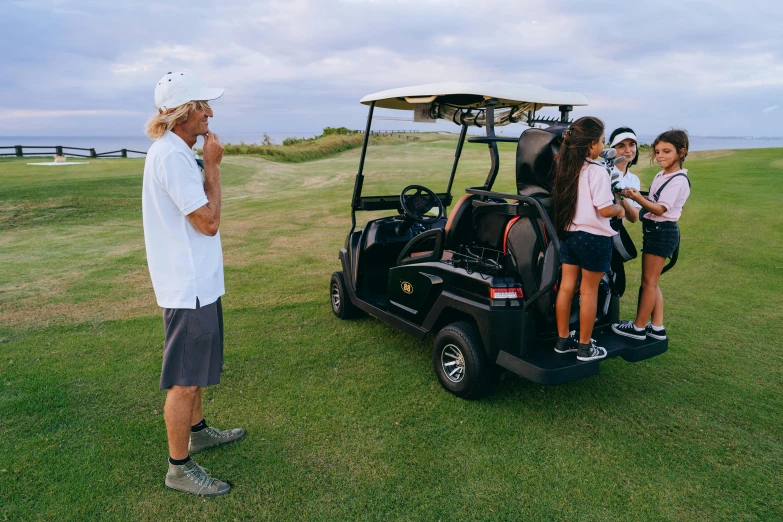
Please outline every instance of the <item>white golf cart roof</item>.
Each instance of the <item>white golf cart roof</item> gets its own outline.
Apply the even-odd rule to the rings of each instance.
[[[586,97],[579,93],[555,91],[531,84],[514,84],[503,82],[446,82],[405,87],[387,90],[368,95],[361,99],[362,104],[369,105],[374,101],[377,108],[404,110],[414,110],[424,104],[436,103],[463,109],[483,107],[488,99],[498,99],[498,108],[524,106],[534,111],[543,107],[568,105],[575,106],[583,106],[588,104]]]

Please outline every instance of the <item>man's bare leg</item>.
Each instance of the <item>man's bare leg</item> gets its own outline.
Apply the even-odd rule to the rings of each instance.
[[[177,460],[182,460],[188,457],[188,449],[190,438],[190,429],[196,396],[200,394],[200,388],[196,386],[173,386],[168,389],[164,411],[164,417],[166,425],[170,458]]]
[[[191,426],[194,426],[202,420],[203,420],[202,403],[202,389],[203,388],[199,387],[194,400],[192,413],[191,418]]]

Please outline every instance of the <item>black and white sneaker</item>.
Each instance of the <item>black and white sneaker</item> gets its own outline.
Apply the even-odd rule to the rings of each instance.
[[[613,324],[611,328],[613,332],[619,335],[638,340],[645,340],[647,333],[646,329],[638,329],[632,321],[623,321],[620,323]]]
[[[667,336],[665,328],[663,326],[659,327],[654,327],[651,322],[648,322],[646,326],[646,335],[654,339],[661,340],[666,340]]]
[[[556,344],[554,351],[561,354],[565,353],[574,352],[578,351],[578,347],[579,343],[576,337],[576,332],[572,330],[567,338],[558,338],[557,344]]]
[[[592,338],[589,344],[578,344],[577,360],[582,361],[589,361],[601,359],[607,357],[607,352],[605,348],[597,346],[595,340]]]

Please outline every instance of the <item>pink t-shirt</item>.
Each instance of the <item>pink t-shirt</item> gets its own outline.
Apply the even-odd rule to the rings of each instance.
[[[610,227],[610,218],[606,218],[600,215],[599,210],[613,204],[614,198],[611,189],[610,176],[603,166],[586,161],[580,173],[576,209],[572,223],[568,228],[568,232],[580,231],[603,236],[612,236],[618,233]]]
[[[690,194],[690,186],[687,179],[683,176],[679,176],[674,179],[663,189],[657,202],[666,208],[666,213],[658,216],[649,211],[644,215],[645,219],[661,222],[666,221],[670,221],[677,222],[681,215],[683,207]],[[676,174],[681,173],[687,174],[687,169],[681,169],[678,171],[664,175],[662,170],[656,175],[651,185],[649,193],[648,200],[654,203],[653,196],[664,183]]]

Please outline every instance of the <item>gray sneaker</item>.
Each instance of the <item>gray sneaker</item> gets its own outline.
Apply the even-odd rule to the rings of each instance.
[[[572,330],[567,338],[558,338],[555,348],[554,347],[555,352],[562,354],[565,353],[578,351],[579,341],[576,336],[576,331]]]
[[[591,361],[605,358],[607,355],[607,351],[605,348],[597,346],[596,341],[592,338],[589,344],[578,344],[577,360],[582,361]]]
[[[180,465],[176,465],[169,463],[169,469],[165,479],[165,486],[169,488],[191,494],[202,496],[216,496],[225,494],[230,492],[231,488],[229,484],[213,478],[208,475],[205,469],[199,466],[196,462],[191,459],[187,463]]]
[[[208,427],[197,432],[191,432],[190,436],[189,453],[193,454],[205,449],[235,441],[244,437],[246,433],[244,429],[238,428],[222,431],[212,427]]]

